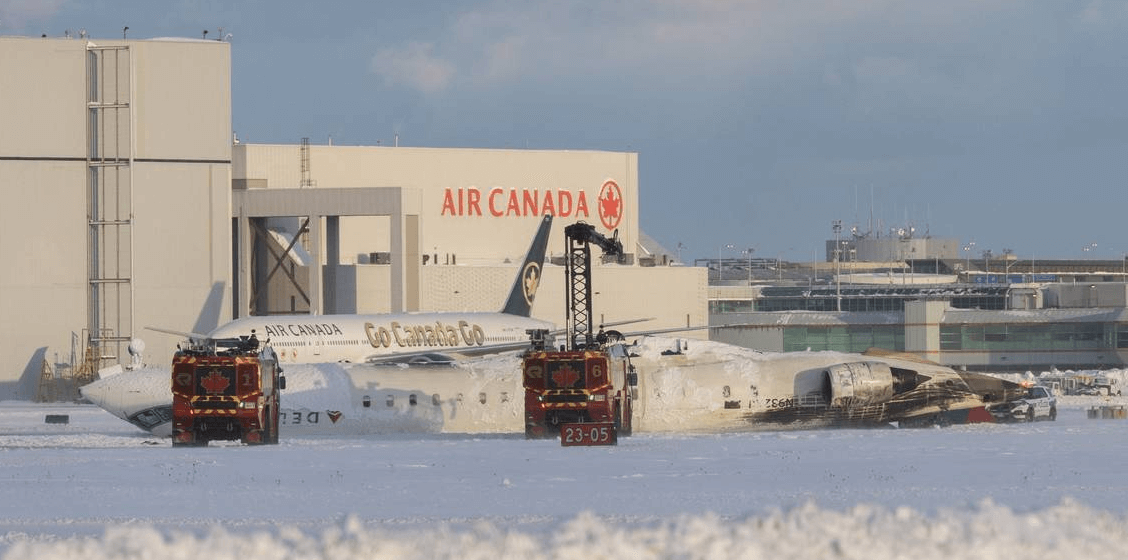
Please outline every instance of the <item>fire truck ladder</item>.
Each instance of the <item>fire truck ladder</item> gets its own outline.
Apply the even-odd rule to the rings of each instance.
[[[568,286],[566,308],[566,325],[569,350],[580,350],[596,346],[592,330],[591,269],[591,242],[599,245],[605,255],[622,255],[622,246],[615,231],[612,238],[608,238],[596,231],[595,227],[582,221],[565,227],[564,233],[567,240],[566,271]]]

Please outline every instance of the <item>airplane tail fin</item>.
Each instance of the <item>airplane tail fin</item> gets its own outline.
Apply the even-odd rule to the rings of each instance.
[[[501,312],[508,314],[528,317],[531,313],[531,307],[541,280],[542,271],[552,219],[552,215],[545,215],[539,227],[522,265],[519,270],[509,295]]]

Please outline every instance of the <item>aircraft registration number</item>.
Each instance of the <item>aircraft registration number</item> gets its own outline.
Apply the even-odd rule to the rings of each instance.
[[[617,435],[613,422],[599,423],[565,424],[561,425],[560,440],[562,446],[600,446],[617,445]]]

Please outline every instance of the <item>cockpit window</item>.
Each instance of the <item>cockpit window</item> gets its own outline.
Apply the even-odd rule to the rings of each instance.
[[[163,405],[140,411],[129,418],[129,422],[147,431],[160,424],[172,421],[172,405]]]

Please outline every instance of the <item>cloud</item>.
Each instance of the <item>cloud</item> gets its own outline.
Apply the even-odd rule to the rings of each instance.
[[[446,88],[454,76],[455,70],[452,64],[433,55],[434,45],[430,43],[412,42],[400,48],[385,48],[378,50],[371,60],[370,69],[376,74],[384,79],[387,84],[410,88],[425,93],[436,93]]]
[[[659,135],[705,125],[714,131],[755,129],[774,146],[791,137],[797,146],[868,146],[872,152],[918,148],[924,153],[962,149],[977,138],[993,144],[1054,135],[1104,121],[1120,123],[1128,114],[1110,101],[1128,91],[1128,79],[1120,77],[1121,54],[1128,45],[1128,2],[1100,0],[1064,7],[1053,1],[971,0],[906,3],[901,0],[810,0],[796,3],[777,0],[623,0],[615,3],[576,0],[471,1],[415,43],[382,49],[373,60],[373,69],[391,83],[429,93],[455,88],[474,104],[501,99],[535,100],[606,117],[664,114],[663,124],[646,133]],[[642,126],[645,119],[637,117],[626,126]]]
[[[48,19],[57,13],[63,4],[65,0],[0,0],[0,31],[7,30],[24,31],[24,27],[31,22]]]
[[[1128,22],[1128,5],[1123,2],[1106,2],[1102,0],[1092,0],[1077,14],[1077,20],[1083,25],[1096,27],[1103,26],[1122,26]]]
[[[908,6],[897,0],[815,0],[800,2],[781,2],[773,0],[625,0],[618,2],[592,2],[585,0],[535,0],[517,3],[500,0],[471,3],[439,30],[427,54],[427,63],[442,61],[468,86],[503,88],[517,81],[550,81],[600,75],[662,80],[677,72],[677,85],[687,88],[704,81],[711,87],[758,77],[792,72],[813,58],[837,55],[840,45],[853,42],[875,44],[886,36],[890,42],[940,42],[953,39],[952,32],[967,26],[967,20],[1000,9],[995,5],[1006,1],[957,0]]]

